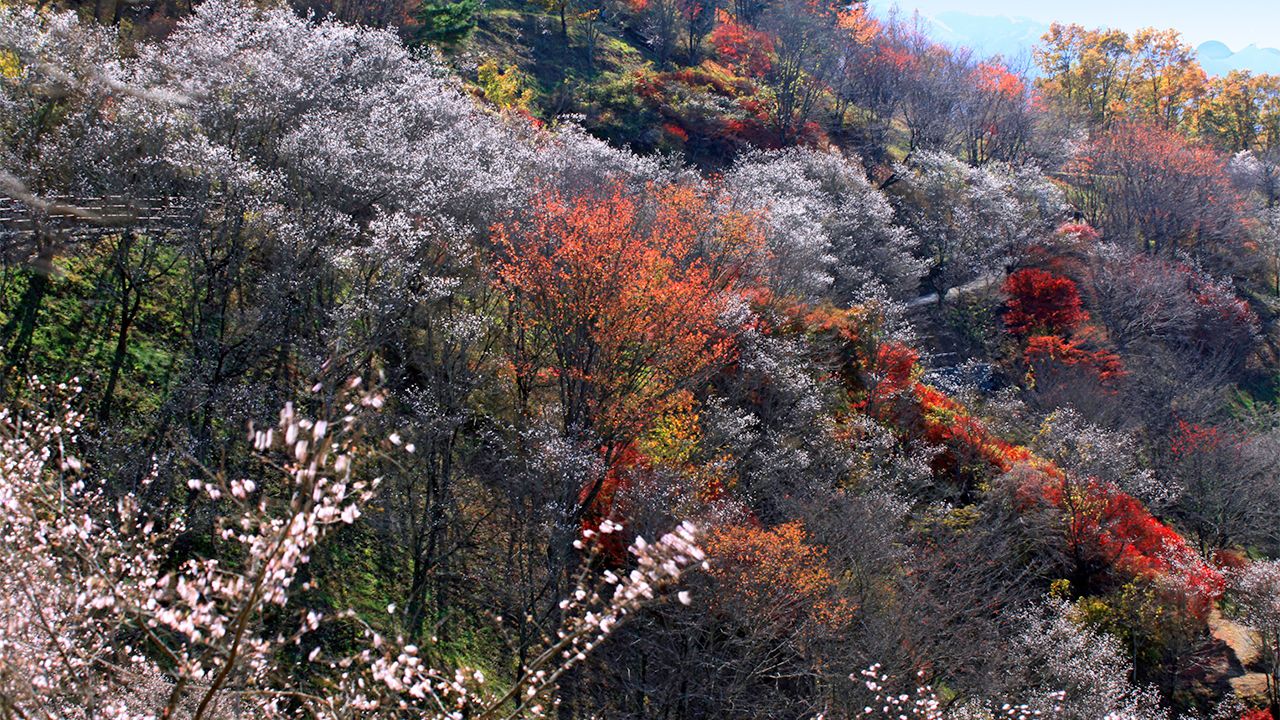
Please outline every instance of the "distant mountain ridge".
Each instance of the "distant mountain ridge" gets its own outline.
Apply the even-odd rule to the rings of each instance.
[[[1048,31],[1049,24],[1023,17],[973,15],[958,11],[950,11],[931,16],[921,16],[934,39],[949,45],[970,47],[983,56],[1000,55],[1016,66],[1026,65],[1033,72],[1032,51],[1042,35]],[[1223,42],[1209,40],[1196,48],[1200,63],[1209,75],[1224,75],[1233,70],[1248,70],[1256,74],[1280,74],[1280,49],[1259,47],[1253,44],[1235,52]],[[885,6],[873,1],[872,6],[882,13]]]
[[[1233,70],[1249,70],[1256,74],[1266,73],[1280,75],[1280,50],[1273,48],[1261,48],[1253,43],[1235,53],[1223,43],[1216,41],[1210,41],[1200,45],[1197,50],[1201,64],[1209,75],[1224,75]]]
[[[924,18],[935,38],[949,45],[960,45],[969,47],[983,55],[1000,55],[1012,63],[1023,59],[1030,66],[1033,47],[1049,29],[1048,24],[1023,17],[995,16],[978,16],[956,11],[952,11]]]

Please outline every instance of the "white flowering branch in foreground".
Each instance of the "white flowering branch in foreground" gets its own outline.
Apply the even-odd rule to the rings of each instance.
[[[1026,704],[1002,704],[998,710],[987,708],[980,704],[963,705],[948,712],[938,697],[933,687],[924,682],[924,671],[918,672],[919,682],[913,694],[892,692],[887,686],[891,681],[890,677],[883,673],[878,663],[859,672],[867,690],[874,693],[874,705],[864,706],[861,718],[884,718],[888,720],[944,720],[944,718],[998,720],[1039,720],[1058,716],[1065,693],[1055,691],[1050,698],[1056,702],[1049,711],[1038,709]],[[856,682],[859,675],[853,675],[849,678]],[[1114,720],[1110,716],[1098,720]]]
[[[249,439],[261,461],[261,475],[229,479],[214,473],[187,481],[187,489],[218,509],[213,553],[183,560],[174,553],[174,541],[187,529],[178,503],[149,507],[134,493],[112,492],[74,456],[83,417],[68,405],[51,414],[16,408],[0,409],[0,650],[0,718],[164,718],[403,717],[406,711],[427,718],[499,718],[542,715],[554,703],[557,681],[611,633],[620,622],[676,582],[687,567],[706,562],[691,525],[683,524],[654,544],[637,538],[630,548],[636,567],[623,575],[607,571],[599,582],[587,569],[598,550],[594,531],[585,531],[580,544],[592,547],[574,592],[562,605],[563,624],[555,639],[512,680],[494,688],[478,670],[429,668],[414,646],[388,640],[364,624],[364,647],[349,656],[328,660],[317,646],[305,655],[311,682],[303,688],[288,649],[301,647],[326,618],[316,610],[294,608],[288,603],[314,547],[334,527],[355,522],[378,481],[356,478],[356,468],[372,452],[361,433],[361,413],[382,407],[383,397],[350,382],[330,419],[308,419],[286,404],[273,428],[250,428]],[[36,385],[36,396],[72,396],[79,388]],[[144,493],[161,475],[156,468],[141,484]],[[601,534],[622,530],[616,523],[605,522]],[[340,619],[361,622],[348,610]]]
[[[323,708],[313,708],[317,715],[328,717],[363,717],[383,711],[398,713],[416,711],[426,717],[447,720],[534,717],[544,717],[556,704],[557,681],[572,667],[582,661],[626,619],[678,581],[685,569],[706,562],[704,553],[696,544],[698,530],[686,521],[653,544],[638,536],[628,549],[635,561],[635,568],[623,574],[605,571],[600,581],[594,581],[590,566],[599,552],[598,535],[619,532],[622,526],[606,520],[598,533],[588,528],[574,545],[589,552],[572,594],[559,603],[563,619],[555,638],[520,670],[514,682],[496,691],[480,670],[460,668],[447,673],[422,662],[417,646],[391,643],[366,627],[369,647],[357,655],[333,663],[330,668],[341,676],[341,689],[323,701]],[[680,603],[691,602],[686,592],[677,593]]]

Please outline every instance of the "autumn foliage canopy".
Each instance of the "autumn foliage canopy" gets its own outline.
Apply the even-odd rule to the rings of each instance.
[[[534,386],[550,380],[558,389],[566,427],[594,430],[607,441],[634,435],[675,391],[697,381],[730,359],[734,350],[731,335],[718,320],[738,290],[749,258],[759,242],[748,218],[731,216],[708,230],[709,197],[687,188],[629,190],[616,183],[602,191],[568,198],[552,190],[536,195],[526,216],[494,226],[494,239],[501,256],[497,266],[498,282],[509,294],[521,342],[513,365],[520,382]]]
[[[1034,331],[1043,331],[1051,333],[1068,333],[1074,330],[1087,319],[1075,282],[1068,278],[1033,268],[1020,270],[1010,275],[1004,283],[1004,291],[1009,297],[1003,319],[1008,331],[1017,335],[1027,335]]]

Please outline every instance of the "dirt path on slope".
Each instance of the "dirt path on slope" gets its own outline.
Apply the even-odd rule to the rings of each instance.
[[[1208,624],[1213,637],[1227,646],[1231,650],[1225,680],[1241,699],[1265,699],[1267,690],[1267,676],[1263,673],[1251,671],[1251,667],[1258,661],[1261,655],[1259,638],[1254,630],[1224,617],[1218,608],[1214,606],[1208,619]]]

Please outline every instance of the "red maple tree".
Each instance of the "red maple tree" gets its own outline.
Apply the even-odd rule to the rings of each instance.
[[[1026,336],[1035,330],[1055,334],[1066,334],[1075,330],[1089,318],[1088,313],[1084,311],[1076,283],[1069,278],[1032,268],[1020,270],[1011,274],[1004,283],[1003,289],[1008,298],[1003,318],[1006,329],[1012,334]]]
[[[721,10],[716,10],[716,26],[709,36],[719,58],[734,67],[738,73],[757,78],[764,77],[772,65],[774,52],[772,40],[769,35],[740,22],[731,14]]]

